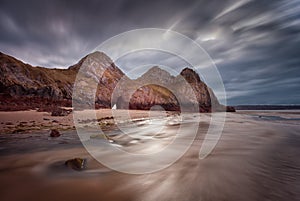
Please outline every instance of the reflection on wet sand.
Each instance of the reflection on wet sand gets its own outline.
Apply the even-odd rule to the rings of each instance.
[[[225,127],[220,140],[211,154],[203,160],[199,160],[199,151],[209,125],[209,114],[201,114],[201,119],[195,140],[183,157],[167,168],[151,174],[133,175],[118,172],[104,166],[91,157],[82,145],[75,131],[71,130],[62,131],[62,136],[54,139],[49,138],[49,133],[45,131],[17,134],[4,134],[0,136],[1,149],[0,156],[1,160],[0,169],[0,192],[2,201],[25,200],[110,200],[138,201],[175,200],[181,201],[217,200],[298,200],[300,196],[300,160],[298,156],[300,152],[299,121],[299,114],[291,112],[282,114],[274,112],[270,115],[282,117],[266,121],[258,117],[265,114],[245,112],[227,115]],[[133,130],[130,136],[121,135],[116,129],[107,130],[106,134],[114,140],[114,145],[131,153],[145,153],[157,148],[162,148],[172,141],[179,124],[176,119],[169,119],[166,129],[159,131],[157,135],[151,136],[151,123],[146,119],[138,122],[139,127],[147,129],[144,133],[138,133]],[[76,171],[65,166],[65,161],[74,157],[87,158],[87,168],[81,171]],[[114,160],[115,156],[103,149],[105,156]],[[287,119],[293,117],[290,121],[283,122],[281,118]],[[118,158],[118,162],[123,165],[124,161]],[[189,126],[189,122],[180,122]],[[101,139],[104,143],[108,143],[105,139]]]

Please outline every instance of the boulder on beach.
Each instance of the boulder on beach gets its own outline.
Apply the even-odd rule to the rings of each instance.
[[[226,106],[226,112],[236,112],[235,108],[232,106]]]
[[[50,133],[50,137],[59,137],[61,135],[59,131],[55,129],[51,129]]]
[[[70,168],[78,171],[83,170],[85,169],[87,164],[87,160],[85,159],[79,158],[75,158],[73,159],[67,160],[65,163],[66,166]]]
[[[52,113],[51,111],[51,116],[66,116],[70,114],[71,112],[71,110],[69,110],[61,108],[53,108]]]

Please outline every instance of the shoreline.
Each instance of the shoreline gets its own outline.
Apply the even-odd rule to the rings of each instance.
[[[73,118],[74,111],[64,116],[51,116],[51,112],[43,112],[36,110],[29,110],[25,111],[0,111],[0,134],[30,133],[38,131],[47,131],[56,130],[61,131],[76,130]],[[120,123],[132,122],[142,120],[146,120],[150,118],[163,118],[178,115],[178,112],[174,111],[132,110],[124,110],[120,109],[116,110],[108,109],[98,109],[96,110],[87,110],[77,111],[82,118],[77,122],[83,127],[94,126],[98,124],[102,129],[109,129],[115,125],[116,125],[116,121]],[[244,115],[248,115],[259,120],[266,120],[268,116],[274,112],[281,116],[278,120],[289,120],[293,118],[299,118],[300,110],[294,110],[272,111],[268,110],[264,111],[260,110],[238,110],[233,114]],[[91,115],[95,111],[96,116]],[[203,114],[211,114],[209,113],[200,113]],[[71,108],[63,108],[67,110]],[[228,115],[232,113],[227,113]]]
[[[49,131],[53,129],[61,131],[64,130],[75,130],[75,127],[73,117],[73,112],[65,116],[51,116],[51,112],[40,112],[36,110],[29,110],[27,111],[0,111],[0,134],[24,133],[28,133],[40,130]],[[177,114],[177,112],[166,111],[157,111],[135,110],[116,110],[113,115],[113,110],[109,109],[99,109],[95,110],[96,114],[96,119],[84,119],[85,115],[86,117],[90,117],[93,110],[88,110],[78,111],[83,117],[79,123],[83,125],[83,126],[87,126],[92,123],[97,123],[101,126],[106,127],[115,124],[113,120],[115,115],[123,115],[127,113],[130,117],[129,121],[136,121],[140,119],[146,119],[152,117],[164,117]]]

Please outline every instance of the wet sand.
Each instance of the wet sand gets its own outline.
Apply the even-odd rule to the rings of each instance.
[[[4,111],[0,111],[0,134],[15,133],[23,133],[44,131],[48,131],[51,129],[66,130],[75,129],[73,119],[73,115],[72,113],[66,116],[51,116],[51,114],[47,112],[38,112],[35,110],[31,110],[27,111],[10,111],[6,112]],[[90,121],[85,123],[88,124],[94,121],[104,121],[113,116],[113,111],[109,109],[98,109],[100,110],[95,110],[97,119],[89,119]],[[124,113],[129,112],[130,119],[135,119],[148,118],[150,114],[148,111],[136,110],[129,110],[131,111],[123,110],[117,110]],[[83,111],[79,111],[83,119],[81,120],[88,120],[84,118],[86,116],[90,116],[90,114],[94,112],[91,110],[87,110]],[[159,117],[166,114],[164,114],[158,111],[151,111],[151,115],[155,117]],[[169,114],[173,114],[175,112],[166,112]]]
[[[235,113],[228,113],[222,136],[214,150],[207,158],[200,160],[198,154],[209,124],[210,114],[201,114],[201,121],[197,136],[189,150],[175,163],[167,168],[151,174],[133,175],[117,172],[102,165],[90,156],[81,143],[74,129],[61,130],[62,136],[58,138],[49,138],[48,130],[36,130],[29,132],[9,134],[3,132],[0,136],[0,182],[0,193],[2,201],[27,200],[70,200],[153,201],[174,201],[243,200],[247,201],[258,200],[299,200],[300,196],[300,129],[299,112],[278,112],[244,111]],[[132,139],[124,136],[118,135],[118,131],[113,128],[106,133],[112,136],[118,143],[129,151],[136,152],[149,145],[147,136],[141,134],[135,139],[137,143],[131,144]],[[87,169],[82,171],[75,171],[63,165],[65,161],[75,157],[87,158]],[[167,127],[165,131],[156,136],[158,145],[166,143],[178,125],[174,124]],[[139,126],[146,129],[149,123],[142,111],[135,119],[141,119]],[[107,153],[106,157],[114,158],[113,154]],[[185,125],[189,126],[188,122],[180,122]],[[170,117],[176,119],[176,115]],[[157,112],[157,117],[161,116]]]

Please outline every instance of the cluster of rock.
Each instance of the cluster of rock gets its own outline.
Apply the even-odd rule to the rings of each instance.
[[[66,69],[51,69],[40,67],[35,67],[24,63],[10,56],[0,53],[0,72],[2,75],[0,78],[0,110],[18,110],[35,109],[39,108],[40,111],[50,110],[54,116],[60,116],[67,115],[69,111],[60,110],[59,107],[71,107],[73,90],[76,76],[83,78],[76,81],[78,87],[84,88],[76,94],[75,102],[83,102],[87,99],[93,99],[96,108],[110,108],[115,104],[119,108],[147,110],[158,104],[166,110],[175,111],[180,111],[182,104],[187,104],[198,105],[199,112],[224,111],[234,111],[233,107],[226,107],[220,104],[213,92],[205,83],[201,81],[199,75],[191,69],[186,68],[176,77],[172,76],[167,72],[157,67],[151,69],[138,79],[134,80],[129,79],[112,61],[108,56],[100,52],[94,52],[81,59],[78,63]],[[91,88],[96,83],[97,89]],[[87,93],[89,90],[97,93]]]

